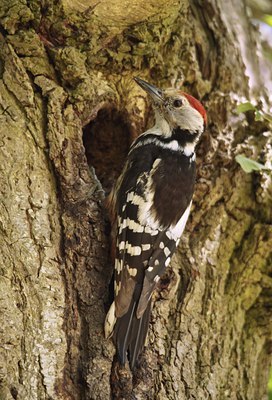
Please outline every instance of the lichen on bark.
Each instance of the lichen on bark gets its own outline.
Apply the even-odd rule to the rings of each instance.
[[[1,36],[0,71],[1,231],[0,304],[1,314],[0,397],[4,399],[108,399],[112,398],[163,399],[261,399],[265,396],[271,348],[271,243],[271,172],[246,175],[233,160],[236,154],[243,153],[268,165],[271,159],[271,128],[266,122],[254,122],[251,114],[237,116],[234,111],[238,101],[262,99],[265,108],[268,104],[268,96],[263,85],[255,50],[257,37],[241,4],[206,1],[205,8],[200,1],[144,1],[114,2],[101,1],[61,2],[31,0],[27,1],[3,1],[0,10]],[[136,74],[164,88],[182,79],[185,90],[202,99],[208,111],[209,126],[198,148],[198,177],[192,213],[179,249],[155,296],[146,353],[142,365],[132,380],[127,368],[120,369],[115,362],[112,368],[114,346],[103,338],[103,321],[109,301],[109,283],[113,267],[108,254],[109,230],[104,203],[104,191],[110,189],[129,144],[153,119],[149,101],[132,80]],[[103,156],[100,143],[106,143],[112,149]],[[120,146],[112,145],[115,140]]]

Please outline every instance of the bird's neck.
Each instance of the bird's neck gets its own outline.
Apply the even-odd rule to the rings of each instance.
[[[194,153],[195,147],[198,142],[201,135],[203,131],[203,126],[199,130],[197,129],[193,131],[185,127],[171,127],[165,119],[161,120],[156,120],[155,124],[152,128],[145,132],[141,135],[142,139],[145,137],[150,140],[153,135],[157,142],[161,141],[163,145],[168,143],[174,149],[179,151],[183,151],[188,156]]]
[[[204,129],[203,121],[196,123],[196,118],[194,123],[188,118],[188,124],[185,123],[178,126],[171,126],[171,124],[156,111],[156,121],[154,126],[139,136],[132,145],[130,152],[139,147],[150,144],[153,144],[159,147],[173,151],[181,152],[182,153],[189,157],[194,156],[195,147]]]

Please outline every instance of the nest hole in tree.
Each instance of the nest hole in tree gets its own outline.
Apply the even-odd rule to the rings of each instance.
[[[114,108],[103,108],[98,112],[97,117],[84,127],[83,132],[83,141],[85,148],[88,165],[94,168],[97,176],[100,181],[105,192],[107,195],[109,193],[115,181],[121,172],[124,165],[131,141],[131,137],[129,125],[124,114]]]

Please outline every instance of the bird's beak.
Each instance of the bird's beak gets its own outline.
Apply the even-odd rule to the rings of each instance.
[[[147,82],[137,77],[134,77],[134,79],[138,85],[150,95],[154,101],[159,102],[157,101],[162,102],[163,100],[163,94],[162,90]]]

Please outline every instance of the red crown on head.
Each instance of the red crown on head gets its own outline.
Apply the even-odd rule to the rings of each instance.
[[[201,115],[203,118],[205,124],[207,124],[207,115],[205,109],[201,103],[197,99],[190,95],[184,92],[181,92],[182,95],[186,97],[192,107],[196,109]]]

